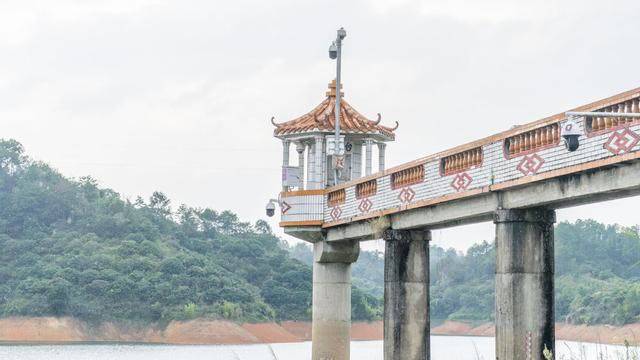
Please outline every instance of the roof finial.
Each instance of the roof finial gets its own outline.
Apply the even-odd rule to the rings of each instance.
[[[377,113],[377,120],[373,123],[376,125],[378,125],[381,121],[382,118],[380,113]]]
[[[276,128],[280,127],[280,124],[275,123],[275,118],[273,115],[271,118],[271,122]]]
[[[396,123],[394,128],[392,128],[392,131],[396,131],[394,130],[398,129],[399,125],[399,122],[398,121],[394,122]]]
[[[336,84],[336,80],[334,79],[328,85],[329,91],[326,92],[326,96],[329,97],[336,97],[336,89],[337,85]],[[341,96],[344,97],[344,92],[341,91]],[[342,89],[342,83],[340,86],[340,89]]]

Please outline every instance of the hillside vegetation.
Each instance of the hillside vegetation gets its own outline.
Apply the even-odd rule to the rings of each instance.
[[[19,142],[0,139],[0,317],[19,316],[70,316],[91,321],[113,320],[146,323],[205,317],[243,321],[306,320],[310,318],[312,281],[310,248],[304,244],[289,246],[273,234],[266,222],[246,223],[230,212],[180,206],[174,210],[165,194],[156,191],[149,199],[126,200],[113,190],[99,187],[93,178],[68,179],[44,163],[29,160]],[[555,246],[556,268],[556,320],[574,323],[621,324],[640,321],[640,240],[637,227],[606,226],[591,220],[557,224]],[[433,319],[488,321],[493,320],[495,255],[493,243],[482,242],[471,247],[465,254],[435,246],[431,246],[431,315]],[[383,253],[363,251],[353,267],[352,316],[355,320],[380,319],[382,312],[383,278]]]
[[[115,191],[99,187],[93,178],[68,179],[44,163],[32,161],[25,155],[21,144],[12,140],[0,140],[0,316],[71,316],[90,321],[115,320],[137,322],[166,322],[176,319],[207,317],[247,321],[262,321],[310,318],[312,280],[310,267],[290,257],[284,245],[263,220],[252,224],[240,221],[232,212],[181,206],[172,212],[170,200],[162,193],[156,192],[148,199],[125,200]],[[380,299],[356,288],[353,292],[354,319],[366,320],[380,317]]]
[[[579,324],[622,324],[640,321],[640,240],[637,227],[606,226],[590,219],[573,223],[562,222],[555,227],[556,288],[555,297],[556,320]],[[493,243],[483,242],[470,247],[466,254],[436,246],[430,246],[431,317],[435,320],[462,320],[483,322],[494,320],[494,295],[495,251]],[[383,292],[383,254],[379,252],[362,252],[357,263],[353,265],[353,283],[379,297]],[[311,260],[310,249],[305,244],[299,244],[291,249],[293,256],[308,264]]]

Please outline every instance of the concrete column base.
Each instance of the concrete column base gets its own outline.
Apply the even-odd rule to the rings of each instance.
[[[555,354],[554,311],[554,257],[553,224],[555,220],[555,212],[547,209],[527,209],[523,210],[497,210],[494,220],[496,227],[496,276],[495,280],[496,300],[496,360],[544,360],[544,349]]]
[[[384,360],[423,360],[430,359],[429,285],[429,249],[430,231],[411,230],[407,231],[388,230],[384,233],[385,245],[385,281],[384,304]]]
[[[359,253],[359,243],[355,241],[333,242],[321,241],[314,244],[313,288],[312,327],[312,360],[348,360],[350,356],[351,304],[351,263],[357,260]]]

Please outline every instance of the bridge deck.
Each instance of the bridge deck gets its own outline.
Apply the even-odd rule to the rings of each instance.
[[[638,119],[614,117],[586,117],[579,120],[578,125],[583,132],[578,150],[569,153],[561,140],[560,130],[567,117],[562,113],[541,120],[517,127],[499,134],[432,155],[362,178],[323,190],[285,192],[280,195],[283,201],[281,226],[285,228],[311,226],[328,228],[412,210],[508,190],[577,173],[603,168],[640,158],[640,123]],[[600,111],[624,113],[640,112],[640,88],[576,108],[570,111]]]

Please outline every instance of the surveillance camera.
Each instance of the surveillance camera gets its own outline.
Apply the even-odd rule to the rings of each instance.
[[[334,41],[330,46],[329,51],[329,57],[332,59],[336,59],[337,57],[337,47]]]
[[[344,39],[346,37],[346,33],[345,29],[341,27],[337,32],[337,34],[340,40]]]
[[[275,212],[275,204],[271,201],[269,201],[266,206],[266,214],[269,218],[270,217],[274,216]]]
[[[568,151],[572,152],[577,150],[579,146],[579,139],[582,134],[577,122],[573,118],[569,118],[563,125],[561,134],[564,140],[565,146]]]

